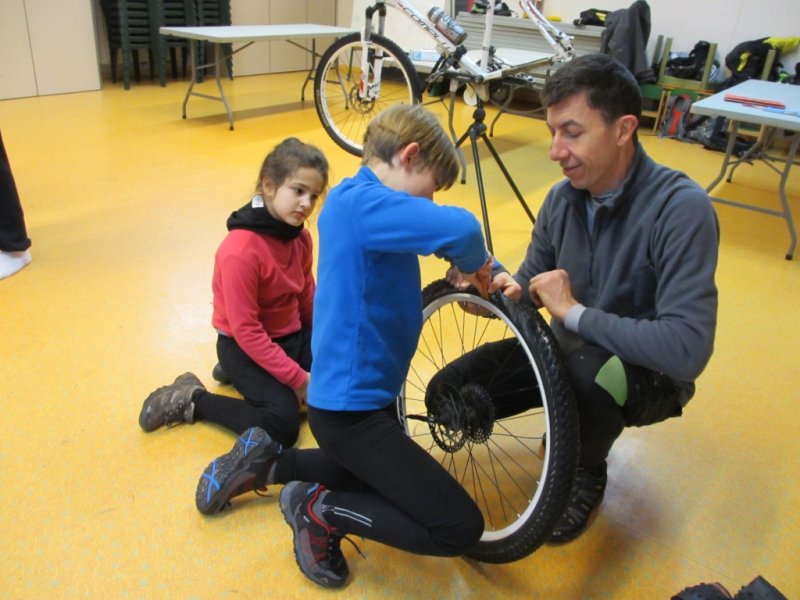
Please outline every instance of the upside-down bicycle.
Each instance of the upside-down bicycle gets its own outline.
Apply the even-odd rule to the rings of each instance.
[[[489,96],[490,88],[509,78],[522,76],[534,69],[570,60],[574,55],[572,38],[559,30],[540,13],[532,0],[520,0],[520,6],[554,50],[553,54],[531,53],[531,61],[512,62],[503,58],[491,45],[494,0],[486,11],[483,44],[480,53],[468,52],[463,44],[456,44],[407,0],[378,0],[366,8],[364,29],[359,33],[344,36],[332,44],[322,56],[316,70],[314,85],[315,106],[323,127],[336,143],[346,151],[360,156],[363,150],[362,141],[367,125],[376,114],[391,105],[399,103],[413,104],[421,102],[423,91],[442,81],[449,81],[451,88],[466,84],[469,88],[466,94],[486,100]],[[422,79],[409,57],[395,42],[384,36],[387,7],[396,9],[435,41],[438,57],[430,72]]]

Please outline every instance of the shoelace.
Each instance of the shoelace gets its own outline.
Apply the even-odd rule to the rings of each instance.
[[[264,486],[263,488],[253,489],[253,492],[257,495],[263,497],[273,497],[268,491],[268,487]],[[220,512],[229,508],[232,506],[231,500],[228,500],[223,506],[220,510]]]
[[[337,560],[344,560],[340,547],[340,542],[344,540],[350,543],[361,557],[366,560],[366,555],[361,550],[359,546],[348,536],[344,535],[334,534],[329,537],[328,550],[329,558],[334,550]]]
[[[177,410],[167,414],[165,422],[165,428],[172,428],[186,423],[182,417],[184,409],[179,410],[181,411],[177,411]]]

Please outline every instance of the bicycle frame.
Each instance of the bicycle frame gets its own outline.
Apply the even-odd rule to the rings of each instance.
[[[454,69],[455,77],[475,84],[479,84],[503,78],[505,74],[503,68],[492,68],[491,60],[493,51],[491,41],[494,13],[494,1],[491,0],[485,16],[485,24],[480,63],[476,62],[469,57],[464,46],[456,46],[431,23],[428,18],[407,0],[377,0],[375,4],[367,7],[365,13],[366,17],[362,37],[363,43],[369,48],[374,28],[377,35],[385,36],[386,6],[396,9],[434,40],[441,58],[450,60],[445,62],[446,69]],[[536,24],[544,38],[556,51],[550,62],[564,62],[570,60],[574,55],[571,37],[563,33],[550,23],[536,8],[532,0],[519,0],[520,5],[531,21]],[[378,49],[376,52],[362,52],[362,58],[359,97],[363,100],[379,97],[380,91],[383,57]],[[377,30],[373,25],[373,19],[377,13]]]
[[[545,39],[556,52],[550,61],[555,62],[566,62],[574,58],[575,54],[574,48],[572,42],[573,38],[556,28],[551,22],[546,19],[536,7],[533,0],[519,0],[519,4],[528,17],[538,28]]]
[[[454,44],[445,36],[415,7],[407,0],[378,0],[375,4],[366,8],[366,16],[362,39],[363,43],[369,48],[373,31],[384,37],[387,6],[394,8],[411,20],[414,24],[434,40],[441,57],[451,58],[461,69],[459,75],[476,83],[484,82],[501,76],[501,71],[493,72],[483,68],[468,56],[465,48]],[[370,52],[362,52],[361,79],[358,96],[363,100],[378,97],[380,92],[383,58],[379,50],[377,55]],[[378,18],[377,29],[372,25],[376,13]],[[481,62],[488,65],[488,57]]]

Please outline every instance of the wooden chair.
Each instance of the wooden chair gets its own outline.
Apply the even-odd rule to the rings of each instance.
[[[703,68],[700,80],[678,78],[666,74],[666,69],[669,58],[672,42],[672,38],[667,38],[665,44],[663,53],[660,62],[658,77],[658,84],[665,88],[676,88],[696,90],[702,93],[711,93],[709,86],[709,80],[717,48],[717,43],[711,43],[709,47],[709,51]]]
[[[651,132],[654,136],[658,131],[661,113],[665,99],[666,90],[657,84],[645,83],[641,83],[640,88],[642,99],[642,106],[641,117],[652,119],[653,123]]]

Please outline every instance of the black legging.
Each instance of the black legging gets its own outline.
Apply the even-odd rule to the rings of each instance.
[[[308,408],[308,421],[321,450],[287,450],[277,464],[275,475],[276,484],[296,480],[322,483],[331,490],[325,499],[325,518],[343,534],[353,534],[413,553],[437,556],[460,556],[478,541],[485,525],[480,510],[459,483],[421,447],[405,434],[399,423],[394,406],[390,405],[385,410],[349,412],[328,411]]]
[[[9,252],[16,252],[25,251],[31,246],[31,242],[27,235],[23,212],[11,167],[0,132],[0,251]]]
[[[217,353],[220,364],[234,386],[245,400],[203,391],[192,398],[195,404],[194,420],[213,422],[239,434],[251,427],[257,426],[265,430],[273,438],[289,448],[295,444],[299,436],[300,416],[297,398],[293,390],[273,377],[247,355],[231,337],[220,335],[217,342]],[[311,367],[310,330],[302,330],[293,334],[273,340],[285,351],[287,355],[308,371]]]

